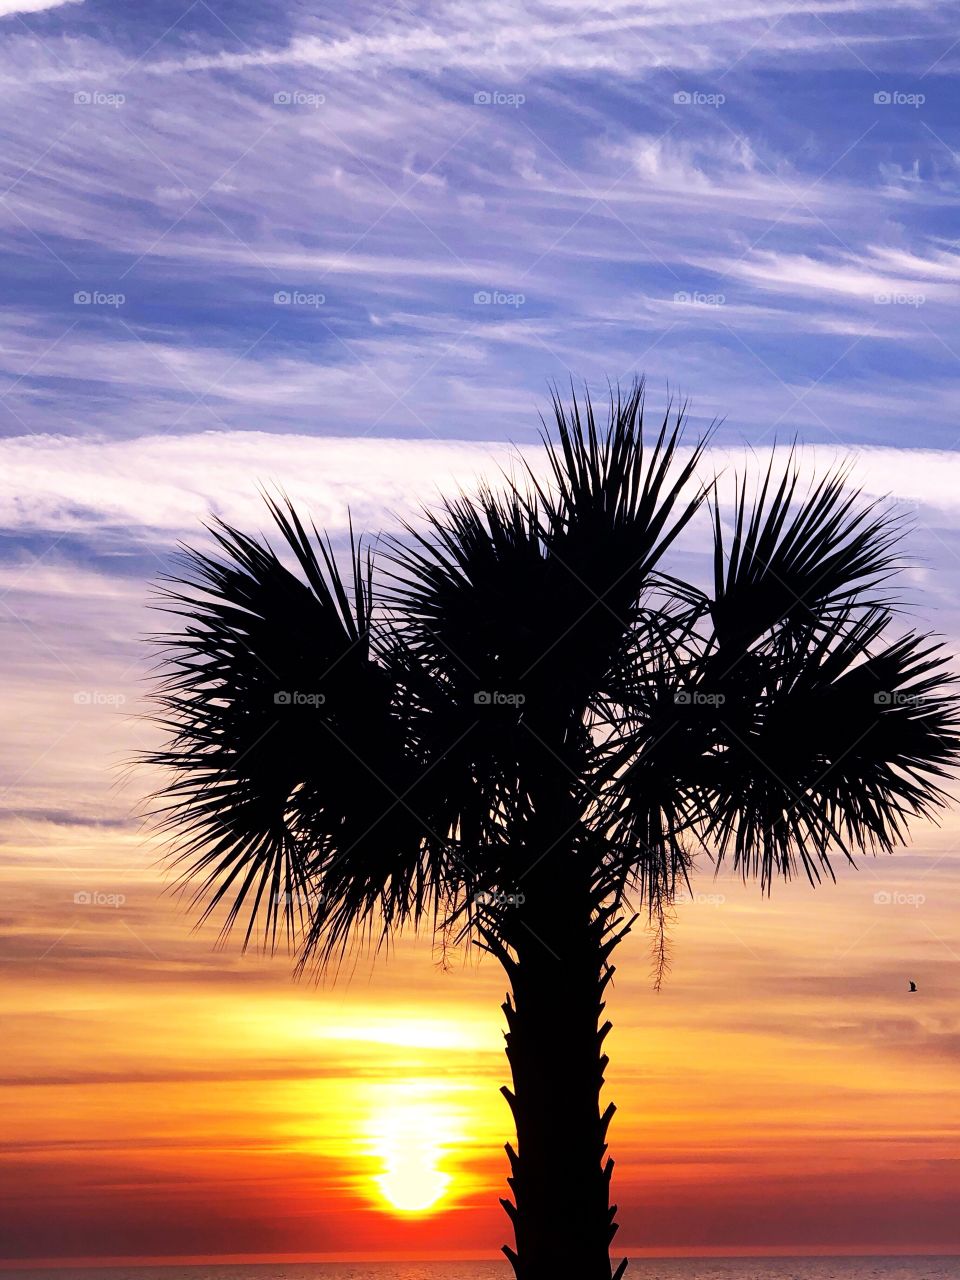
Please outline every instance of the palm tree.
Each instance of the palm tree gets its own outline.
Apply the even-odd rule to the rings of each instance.
[[[795,458],[761,477],[753,499],[740,479],[729,529],[712,486],[697,483],[704,445],[681,449],[682,410],[645,440],[642,384],[611,397],[609,422],[599,427],[589,398],[566,409],[555,396],[556,440],[545,439],[547,471],[450,499],[373,561],[351,534],[350,572],[340,572],[331,546],[286,503],[268,501],[285,550],[219,523],[214,552],[188,552],[185,572],[167,583],[164,605],[186,619],[171,636],[160,694],[168,739],[149,759],[172,771],[158,803],[206,915],[222,905],[227,930],[243,915],[246,944],[261,927],[266,944],[291,941],[301,967],[332,964],[357,940],[381,944],[408,926],[476,942],[502,964],[511,990],[503,1006],[517,1143],[507,1146],[515,1247],[504,1247],[520,1280],[610,1280],[614,1221],[606,1140],[613,1104],[602,1111],[604,1003],[614,949],[641,909],[658,922],[699,852],[769,886],[775,877],[832,875],[831,860],[902,844],[909,819],[933,815],[959,751],[957,704],[939,643],[910,632],[887,637],[893,614],[886,592],[900,530],[884,510],[862,503],[836,470],[801,495]],[[666,573],[663,558],[700,509],[710,512],[715,563],[711,592]]]

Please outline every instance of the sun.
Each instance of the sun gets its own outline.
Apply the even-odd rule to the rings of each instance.
[[[442,1200],[450,1184],[450,1176],[439,1169],[432,1150],[426,1148],[408,1150],[390,1158],[386,1171],[376,1179],[382,1195],[396,1211],[407,1214],[418,1214],[430,1210]]]
[[[379,1163],[382,1171],[373,1178],[379,1194],[396,1213],[407,1215],[425,1214],[438,1209],[451,1189],[452,1177],[444,1167],[449,1146],[456,1138],[450,1112],[434,1099],[416,1096],[416,1086],[396,1084],[370,1119],[371,1152]]]

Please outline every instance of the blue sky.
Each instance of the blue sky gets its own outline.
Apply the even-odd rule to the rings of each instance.
[[[736,0],[722,11],[705,2],[583,5],[353,4],[324,19],[303,5],[118,4],[81,0],[39,8],[6,0],[3,20],[4,205],[3,432],[118,438],[231,430],[453,439],[532,439],[548,381],[583,378],[596,385],[645,370],[654,389],[680,388],[703,420],[723,414],[730,438],[759,442],[796,433],[809,440],[954,448],[957,362],[956,76],[960,50],[948,4],[847,1],[808,5]],[[124,301],[75,303],[78,292]],[[310,302],[275,303],[281,292]]]
[[[947,4],[842,0],[798,6],[773,0],[639,4],[384,3],[342,6],[326,17],[301,4],[122,4],[99,0],[0,0],[4,283],[0,334],[0,621],[8,636],[15,720],[39,689],[121,688],[134,703],[149,582],[212,509],[251,527],[263,524],[257,484],[283,484],[338,537],[351,504],[359,525],[376,531],[440,488],[501,463],[506,442],[533,445],[550,383],[584,380],[596,390],[645,372],[657,407],[672,393],[689,396],[694,427],[720,418],[717,446],[739,452],[798,437],[818,463],[852,449],[870,493],[895,493],[917,518],[912,586],[931,623],[954,631],[960,491],[956,210],[958,183],[955,16]],[[9,792],[25,810],[52,808],[76,784],[99,813],[124,811],[99,772],[94,781],[73,761],[18,784],[24,752],[57,759],[55,701],[10,747]],[[104,753],[119,732],[103,722]]]

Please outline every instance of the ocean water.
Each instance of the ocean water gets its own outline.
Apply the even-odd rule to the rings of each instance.
[[[372,1263],[332,1263],[231,1266],[68,1268],[53,1270],[0,1270],[1,1280],[511,1280],[513,1273],[507,1262],[468,1262]],[[930,1257],[810,1258],[637,1259],[631,1262],[626,1273],[628,1280],[960,1280],[960,1256]],[[576,1280],[576,1276],[558,1276],[556,1280]]]

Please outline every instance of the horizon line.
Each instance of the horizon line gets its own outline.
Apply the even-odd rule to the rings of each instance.
[[[502,1261],[501,1251],[448,1250],[421,1252],[399,1251],[336,1251],[332,1252],[183,1255],[118,1255],[106,1257],[80,1256],[0,1259],[0,1272],[88,1269],[104,1270],[133,1267],[179,1268],[213,1266],[323,1265],[344,1262],[353,1263],[479,1262]],[[913,1245],[902,1247],[852,1245],[796,1246],[677,1246],[673,1248],[626,1246],[621,1254],[631,1260],[774,1258],[841,1258],[960,1257],[960,1244],[948,1247]]]

